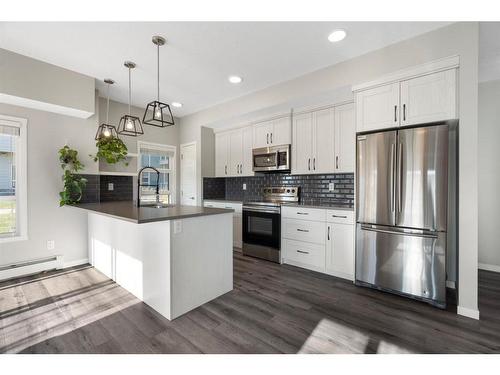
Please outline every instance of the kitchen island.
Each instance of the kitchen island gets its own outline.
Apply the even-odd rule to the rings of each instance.
[[[232,235],[233,227],[232,210],[189,206],[137,207],[132,201],[80,204],[74,206],[88,211],[88,228],[89,262],[97,269],[168,319],[173,319],[233,289],[232,246]]]

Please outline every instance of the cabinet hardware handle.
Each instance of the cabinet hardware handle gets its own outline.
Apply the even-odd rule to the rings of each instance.
[[[308,213],[304,212],[297,212],[298,215],[308,215]]]
[[[225,167],[225,173],[227,176],[227,164]]]
[[[315,158],[313,158],[313,168],[315,171]]]
[[[406,104],[403,104],[403,121],[406,121]]]
[[[330,239],[330,226],[328,226],[328,231],[327,238],[329,242]]]
[[[271,133],[270,136],[270,142],[272,145],[273,141],[273,133]]]
[[[266,144],[269,144],[269,133],[267,133],[266,136]]]
[[[309,231],[310,230],[297,229],[297,231],[301,232],[305,232],[308,233]]]
[[[394,108],[394,122],[397,122],[397,105],[395,105]]]
[[[311,170],[311,160],[309,157],[308,162],[308,170]]]
[[[298,253],[307,254],[309,254],[309,252],[298,250],[297,251]]]
[[[342,218],[347,219],[347,216],[337,215],[333,215],[332,213],[332,217],[337,218]]]
[[[337,155],[336,157],[336,169],[338,169],[338,159],[339,159]]]
[[[242,174],[242,164],[240,164],[240,174]]]

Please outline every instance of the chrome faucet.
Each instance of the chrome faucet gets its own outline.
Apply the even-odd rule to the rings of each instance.
[[[160,173],[156,168],[148,166],[146,166],[141,169],[138,173],[138,179],[137,184],[138,188],[137,191],[137,206],[140,207],[141,205],[141,187],[144,186],[156,186],[156,203],[157,207],[160,204],[159,201],[160,196],[159,195]],[[155,171],[157,175],[157,178],[156,185],[147,185],[141,184],[141,176],[142,172],[147,169],[150,169]]]

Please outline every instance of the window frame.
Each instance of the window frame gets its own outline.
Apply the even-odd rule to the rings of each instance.
[[[27,172],[28,165],[27,160],[27,119],[2,115],[0,113],[0,124],[19,128],[20,135],[17,140],[14,160],[16,179],[15,197],[16,203],[16,231],[15,235],[0,235],[0,243],[4,243],[28,240],[28,207],[27,184],[28,183]]]
[[[150,142],[146,141],[137,141],[137,169],[139,172],[142,167],[142,157],[141,148],[155,149],[159,151],[169,152],[174,154],[169,161],[169,169],[160,169],[160,173],[169,173],[169,192],[171,200],[171,204],[175,204],[177,199],[176,194],[176,167],[177,147],[172,145],[163,144]]]

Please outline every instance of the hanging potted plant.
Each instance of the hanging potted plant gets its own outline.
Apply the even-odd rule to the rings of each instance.
[[[96,163],[100,159],[105,160],[109,164],[114,164],[120,162],[124,162],[125,165],[128,165],[127,158],[128,150],[126,146],[122,140],[117,137],[102,137],[97,140],[96,146],[98,150],[96,155],[90,155]]]
[[[66,145],[59,150],[59,159],[64,172],[62,177],[63,183],[63,191],[59,192],[60,198],[60,206],[76,204],[81,200],[84,188],[86,184],[87,180],[77,173],[85,168],[78,158],[78,152]]]

